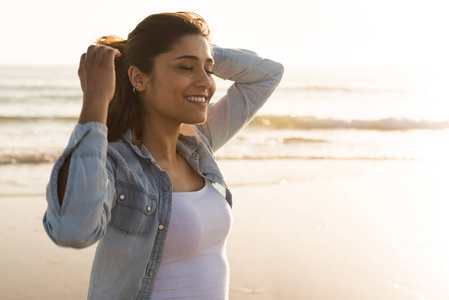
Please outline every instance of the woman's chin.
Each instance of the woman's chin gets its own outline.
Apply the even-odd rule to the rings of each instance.
[[[204,124],[207,120],[207,114],[206,114],[202,116],[193,117],[188,119],[183,122],[184,124],[197,125]]]
[[[198,121],[187,123],[185,124],[195,125],[199,125],[204,124],[207,120],[206,118],[202,119],[204,120]]]

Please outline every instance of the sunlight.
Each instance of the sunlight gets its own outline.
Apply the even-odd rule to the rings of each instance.
[[[449,82],[449,76],[446,68],[440,67],[433,67],[431,71],[428,88],[428,94],[431,105],[434,105],[433,110],[435,119],[448,119],[449,115],[449,91],[447,87],[447,83]]]

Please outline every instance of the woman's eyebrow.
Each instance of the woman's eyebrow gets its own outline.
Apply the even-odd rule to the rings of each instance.
[[[200,60],[199,57],[192,55],[182,55],[182,56],[175,58],[172,60],[188,59],[195,60],[199,61]],[[209,62],[214,63],[214,60],[212,58],[208,58],[207,57],[206,62]]]

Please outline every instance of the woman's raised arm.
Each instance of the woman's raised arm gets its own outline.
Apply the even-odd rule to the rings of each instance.
[[[217,102],[209,106],[207,123],[199,126],[204,135],[208,138],[213,151],[216,151],[228,141],[244,127],[255,115],[269,97],[272,94],[282,78],[284,68],[281,64],[267,59],[262,58],[252,51],[237,49],[226,49],[214,46],[213,55],[215,61],[214,74],[219,77],[226,80],[231,80],[235,82],[228,90],[226,95]]]
[[[83,92],[83,105],[78,124],[73,132],[68,145],[59,159],[55,163],[47,189],[47,195],[48,207],[43,219],[44,227],[52,240],[59,245],[79,248],[87,246],[98,240],[104,233],[109,218],[113,203],[112,199],[114,191],[111,185],[114,177],[113,168],[106,159],[107,145],[107,133],[106,122],[108,106],[114,94],[115,88],[115,81],[114,58],[120,55],[119,51],[108,47],[98,46],[90,46],[87,52],[82,55],[78,72]]]
[[[120,56],[119,50],[108,47],[91,45],[86,52],[81,55],[78,73],[83,94],[83,104],[78,123],[83,124],[89,122],[98,122],[106,125],[108,106],[114,94],[115,88],[115,75],[114,58]],[[58,180],[58,198],[60,205],[62,205],[66,187],[71,157],[70,153],[59,171]]]

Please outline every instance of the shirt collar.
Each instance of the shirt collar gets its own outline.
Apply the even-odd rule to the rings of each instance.
[[[181,155],[186,156],[190,155],[198,149],[198,140],[195,136],[185,135],[180,133],[178,139],[177,150]],[[133,138],[131,130],[129,130],[122,136],[124,141],[131,147],[136,154],[143,158],[152,159],[150,160],[154,161],[154,157],[152,155],[145,146],[140,141]]]

